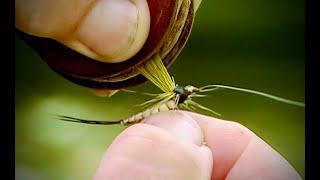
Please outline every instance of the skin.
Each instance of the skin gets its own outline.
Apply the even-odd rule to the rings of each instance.
[[[150,17],[149,8],[146,0],[63,0],[15,0],[15,26],[20,30],[31,35],[53,39],[82,54],[98,61],[110,63],[118,63],[129,59],[137,53],[143,46],[148,36],[150,28]],[[195,0],[195,9],[199,7],[201,0]]]
[[[94,180],[119,179],[137,179],[141,180],[148,179],[196,180],[206,180],[211,179],[218,180],[222,179],[233,180],[250,179],[273,180],[298,180],[302,178],[299,175],[289,163],[277,152],[266,143],[247,128],[235,122],[222,120],[193,113],[182,111],[172,111],[168,112],[162,112],[148,118],[142,123],[134,125],[128,128],[115,139],[103,156],[100,164],[94,176]]]
[[[51,38],[78,52],[91,58],[102,62],[115,63],[125,61],[137,53],[142,47],[146,40],[149,33],[150,19],[149,9],[146,0],[64,0],[15,0],[15,26],[20,30],[29,34],[41,37]]]
[[[173,111],[164,113],[159,113],[146,119],[144,123],[133,125],[120,134],[106,151],[94,176],[94,180],[111,179],[172,179],[177,180],[200,179],[213,179],[217,180],[224,179],[252,179],[293,180],[301,178],[289,163],[266,143],[245,127],[237,123],[204,116],[198,114],[180,111]],[[26,33],[41,37],[51,38],[80,53],[96,60],[109,63],[115,63],[124,61],[135,55],[142,47],[149,33],[150,17],[146,0],[42,0],[15,0],[15,27]],[[108,96],[116,92],[107,90],[92,90],[97,96]],[[202,0],[194,0],[196,10],[199,6]]]

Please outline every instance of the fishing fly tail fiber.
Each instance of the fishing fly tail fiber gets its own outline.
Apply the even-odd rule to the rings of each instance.
[[[56,115],[55,118],[59,120],[72,122],[81,123],[89,124],[102,125],[108,125],[121,124],[122,120],[116,121],[105,121],[89,120],[77,118],[66,116],[60,115]]]

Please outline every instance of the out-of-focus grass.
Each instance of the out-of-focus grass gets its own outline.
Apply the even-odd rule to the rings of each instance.
[[[304,1],[275,0],[267,1],[256,1],[250,0],[242,1],[230,0],[228,1],[204,1],[199,9],[193,31],[186,46],[170,70],[179,84],[193,84],[197,86],[220,83],[254,89],[297,100],[304,101]],[[65,80],[48,68],[46,64],[28,47],[18,38],[16,38],[16,171],[17,179],[90,179],[103,153],[112,141],[124,128],[117,126],[92,126],[51,120],[50,114],[62,114],[95,119],[118,119],[136,113],[137,109],[129,109],[135,104],[144,101],[145,97],[124,93],[120,93],[111,98],[97,98],[84,88]],[[283,155],[299,172],[304,178],[304,109],[295,107],[252,95],[226,90],[211,92],[210,97],[198,101],[222,114],[222,118],[239,122],[248,127]],[[152,85],[148,84],[137,88],[142,91],[158,91]]]

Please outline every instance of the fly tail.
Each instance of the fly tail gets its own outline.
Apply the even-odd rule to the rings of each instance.
[[[122,120],[116,121],[103,121],[91,120],[76,118],[68,116],[60,115],[54,115],[54,118],[59,120],[71,122],[81,123],[97,125],[111,125],[122,124]]]
[[[305,107],[305,105],[303,102],[299,102],[287,99],[280,97],[265,93],[249,89],[242,88],[230,86],[222,85],[209,85],[207,86],[206,86],[199,88],[200,92],[207,92],[215,90],[220,88],[223,89],[227,89],[237,91],[244,92],[261,96],[278,101],[284,103],[293,105],[301,107]]]

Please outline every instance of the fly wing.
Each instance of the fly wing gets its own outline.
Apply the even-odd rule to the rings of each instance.
[[[152,59],[145,64],[140,67],[139,68],[139,72],[145,77],[159,88],[164,92],[168,93],[173,91],[175,87],[175,83],[173,78],[171,77],[163,63],[159,55],[155,55]]]

